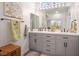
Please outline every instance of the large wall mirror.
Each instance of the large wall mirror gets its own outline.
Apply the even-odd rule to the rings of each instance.
[[[59,31],[63,31],[65,29],[66,30],[67,25],[68,27],[68,21],[69,21],[68,17],[69,15],[68,8],[66,7],[62,7],[64,8],[57,8],[46,10],[46,15],[47,27],[50,27],[52,31],[52,28],[54,31],[54,29]]]
[[[39,27],[39,16],[36,15],[31,13],[30,16],[31,23],[30,21],[31,25],[31,30],[36,29],[40,28]]]

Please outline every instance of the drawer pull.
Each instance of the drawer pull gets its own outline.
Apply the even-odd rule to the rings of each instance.
[[[64,43],[64,48],[66,45],[64,41]]]
[[[52,37],[50,36],[45,36],[48,37]]]
[[[51,45],[46,45],[49,46]]]
[[[50,40],[46,40],[48,42],[52,42]]]
[[[68,39],[68,37],[63,37],[63,39]]]
[[[67,46],[67,41],[66,43],[66,48]]]

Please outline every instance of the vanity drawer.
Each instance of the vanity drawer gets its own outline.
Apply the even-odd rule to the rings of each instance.
[[[73,36],[63,36],[62,39],[68,39],[75,38]]]
[[[43,45],[43,49],[56,49],[56,44],[48,43],[44,43]]]
[[[44,34],[42,33],[36,33],[36,36],[40,37],[44,37]]]
[[[43,45],[44,49],[46,48],[51,49],[55,49],[56,45],[50,44],[48,44],[44,45],[46,44]]]
[[[44,53],[51,55],[55,55],[56,54],[54,49],[46,49],[45,48]]]
[[[36,35],[40,37],[40,36],[42,37],[51,38],[56,36],[51,34],[40,33],[36,33]]]
[[[29,37],[36,37],[36,34],[35,33],[31,33],[30,32]]]
[[[46,38],[46,39],[42,41],[47,44],[51,44],[55,45],[55,43],[56,45],[55,40],[51,39],[47,38],[49,39]]]
[[[49,38],[55,38],[57,36],[50,34],[45,34],[44,37]]]
[[[57,36],[57,39],[62,39],[67,40],[74,39],[78,39],[78,37],[77,36],[65,35],[61,35]]]

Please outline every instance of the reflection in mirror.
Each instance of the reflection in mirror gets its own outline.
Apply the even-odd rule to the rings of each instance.
[[[49,26],[51,30],[51,31],[56,32],[54,31],[59,32],[61,28],[61,22],[59,21],[54,21],[52,20],[48,23],[50,23]]]
[[[64,8],[59,8],[48,10],[46,11],[47,17],[46,16],[47,22],[47,27],[49,28],[50,26],[51,31],[55,31],[53,32],[57,31],[55,32],[59,31],[57,32],[64,31],[64,28],[66,31],[67,27],[66,29],[67,25],[67,21],[69,21],[68,16],[68,8],[66,8],[62,7]]]
[[[31,30],[36,29],[40,28],[39,27],[39,16],[36,15],[31,13],[30,15],[31,23]]]

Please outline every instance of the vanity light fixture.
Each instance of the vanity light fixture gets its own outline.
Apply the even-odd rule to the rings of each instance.
[[[43,2],[39,4],[41,4],[41,5],[40,9],[44,9],[57,8],[64,7],[69,3],[63,2]]]

